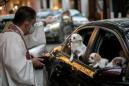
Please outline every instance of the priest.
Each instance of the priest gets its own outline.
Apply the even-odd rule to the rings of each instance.
[[[29,51],[28,50],[28,45],[29,43],[25,41],[29,37],[25,38],[25,36],[29,34],[30,30],[30,29],[34,24],[36,20],[36,13],[32,8],[25,6],[23,6],[19,8],[15,14],[14,21],[13,19],[13,24],[12,24],[2,33],[0,33],[0,86],[37,86],[37,84],[35,76],[35,71],[34,69],[39,67],[43,67],[43,63],[40,61],[44,61],[43,60],[39,58],[35,58],[34,56],[30,55]],[[29,46],[32,47],[32,45]]]

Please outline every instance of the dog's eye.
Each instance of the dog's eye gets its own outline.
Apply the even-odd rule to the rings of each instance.
[[[93,57],[89,57],[92,59],[93,59]]]
[[[73,39],[76,39],[74,36]]]

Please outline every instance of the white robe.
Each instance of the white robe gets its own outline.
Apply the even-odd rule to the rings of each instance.
[[[31,60],[26,60],[26,50],[23,40],[22,40],[20,35],[14,32],[7,32],[3,33],[0,33],[0,86],[37,86],[37,83],[35,79],[35,70],[33,69],[33,65]],[[44,37],[43,39],[40,33],[43,33],[38,31],[41,31],[41,29],[38,29],[35,31],[39,32],[38,34],[27,36],[31,38],[30,39],[26,39],[27,45],[29,47],[35,46],[39,44],[46,43],[45,41],[44,43]],[[35,39],[35,40],[33,39],[34,37]],[[42,38],[43,40],[40,39]],[[27,40],[32,40],[30,41]],[[38,36],[39,35],[41,36]],[[42,41],[39,41],[40,40]]]
[[[27,35],[24,37],[28,48],[30,48],[40,45],[46,45],[46,40],[45,33],[43,27],[43,26],[39,27],[35,27],[35,29],[33,33],[29,35]]]

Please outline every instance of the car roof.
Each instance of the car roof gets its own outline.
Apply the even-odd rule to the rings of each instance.
[[[111,28],[113,30],[118,30],[125,33],[125,32],[129,31],[129,18],[116,18],[114,19],[106,19],[104,20],[92,21],[87,24],[81,26],[81,27],[88,26],[100,26],[108,28]]]

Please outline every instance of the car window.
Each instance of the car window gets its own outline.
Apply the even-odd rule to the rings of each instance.
[[[123,60],[123,58],[125,62],[126,58],[125,60],[126,56],[125,58],[124,48],[123,50],[122,46],[120,42],[120,39],[114,34],[111,32],[106,30],[100,29],[99,34],[99,35],[95,44],[93,50],[90,54],[88,59],[89,63],[90,66],[94,68],[101,68],[112,67],[110,66],[115,67],[113,66],[121,67],[125,66],[125,64],[118,62],[117,63],[117,59],[115,62],[115,63],[116,64],[112,63],[114,59],[119,58]],[[99,57],[99,61],[97,61],[98,59]],[[111,63],[110,65],[109,67],[109,63]],[[102,63],[100,61],[101,59]]]
[[[67,41],[62,51],[62,52],[68,56],[70,60],[76,59],[77,60],[83,61],[83,58],[86,51],[89,40],[94,29],[95,28],[84,28],[76,32],[71,34],[67,40]],[[70,58],[74,57],[73,58],[73,59]],[[81,41],[78,41],[79,40]]]

